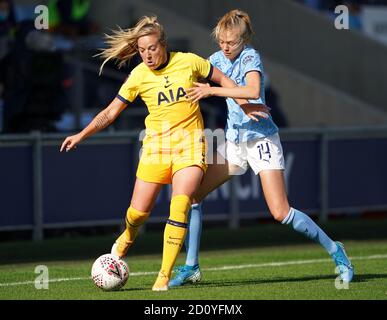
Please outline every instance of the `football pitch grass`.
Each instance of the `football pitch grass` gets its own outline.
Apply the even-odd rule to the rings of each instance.
[[[160,267],[162,232],[149,232],[142,234],[138,240],[138,247],[133,249],[126,259],[131,272],[128,282],[121,290],[113,292],[104,292],[94,286],[90,278],[91,265],[97,256],[108,252],[115,235],[110,236],[51,239],[40,243],[26,242],[0,243],[0,299],[14,300],[23,299],[31,300],[39,299],[62,300],[67,299],[138,300],[228,300],[295,299],[367,299],[387,300],[387,237],[386,220],[367,222],[356,221],[331,223],[325,226],[327,231],[334,235],[336,240],[342,240],[355,268],[355,280],[346,288],[338,289],[334,263],[321,247],[277,225],[261,225],[243,228],[237,231],[230,231],[226,229],[211,229],[203,232],[201,258],[203,278],[198,285],[188,285],[163,292],[152,292],[151,288]],[[47,266],[49,274],[48,289],[35,289],[35,279],[40,275],[34,272],[38,265]],[[185,254],[181,254],[178,260],[178,264],[183,262]],[[344,235],[352,230],[351,236]]]

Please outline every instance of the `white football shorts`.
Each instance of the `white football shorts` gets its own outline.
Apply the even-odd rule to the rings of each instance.
[[[250,141],[244,142],[237,144],[230,141],[227,141],[219,146],[217,150],[220,155],[230,163],[239,166],[242,170],[237,174],[244,174],[247,170],[249,165],[257,176],[261,170],[285,170],[285,164],[283,155],[283,151],[278,133],[275,134],[267,137],[255,139]]]

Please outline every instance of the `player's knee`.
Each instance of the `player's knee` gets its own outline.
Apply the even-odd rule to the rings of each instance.
[[[172,197],[170,207],[170,219],[176,221],[180,222],[187,223],[188,217],[188,212],[190,208],[191,204],[191,198],[186,195],[177,195]]]
[[[276,221],[281,222],[285,219],[289,212],[289,208],[285,206],[279,206],[275,208],[271,208],[270,211],[273,217]]]
[[[136,209],[131,206],[130,206],[127,211],[126,218],[126,223],[127,227],[129,225],[133,227],[136,227],[141,225],[146,221],[150,214],[150,212],[144,212]]]

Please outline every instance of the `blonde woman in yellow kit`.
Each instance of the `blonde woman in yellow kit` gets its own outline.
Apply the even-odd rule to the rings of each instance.
[[[192,196],[200,184],[207,167],[205,156],[206,150],[203,121],[198,102],[193,102],[186,98],[186,90],[201,78],[206,78],[224,87],[231,88],[237,86],[221,72],[212,66],[209,61],[191,53],[169,52],[167,48],[165,32],[156,17],[144,17],[138,22],[134,28],[116,31],[113,35],[108,36],[108,47],[100,54],[105,59],[101,67],[101,72],[105,63],[112,59],[117,60],[120,66],[125,65],[138,51],[143,62],[134,68],[113,101],[92,120],[90,124],[79,133],[65,138],[60,151],[69,151],[83,140],[110,125],[127,106],[131,102],[139,95],[147,106],[149,113],[145,120],[146,134],[143,144],[143,150],[139,163],[131,203],[126,215],[126,229],[118,238],[112,248],[112,253],[123,258],[135,239],[138,229],[148,218],[163,184],[172,184],[172,196],[170,206],[170,214],[165,227],[163,255],[161,268],[152,290],[157,291],[168,291],[168,284],[174,264],[184,241],[187,229],[187,214],[190,208]],[[243,107],[250,118],[259,117],[263,107]],[[236,101],[241,104],[247,103],[250,97],[247,93]]]

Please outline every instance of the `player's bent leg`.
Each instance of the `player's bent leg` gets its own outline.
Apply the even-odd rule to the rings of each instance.
[[[130,206],[127,211],[126,218],[126,228],[123,233],[119,236],[113,245],[111,251],[111,253],[121,258],[125,256],[128,250],[132,245],[138,233],[139,228],[146,220],[149,216],[150,212],[142,212]]]
[[[329,255],[330,254],[338,269],[339,275],[342,281],[347,282],[351,282],[354,275],[354,268],[349,259],[345,251],[342,243],[333,241],[313,220],[304,213],[294,208],[290,208],[289,213],[281,223],[284,224],[292,225],[293,229],[303,234],[312,240],[318,243],[325,248]]]
[[[112,246],[111,253],[120,257],[124,257],[135,239],[137,235],[139,227],[146,221],[154,204],[158,194],[162,186],[161,184],[142,181],[143,180],[137,178],[136,181],[131,202],[131,205],[127,211],[126,218],[126,229],[118,238]]]
[[[270,210],[275,219],[283,224],[286,224],[292,226],[294,230],[304,235],[310,239],[320,244],[331,256],[337,266],[338,266],[340,277],[344,282],[349,282],[353,279],[354,269],[347,256],[341,243],[335,242],[306,214],[289,206],[285,189],[285,184],[282,170],[264,170],[260,174],[262,185],[267,203]]]
[[[305,235],[310,239],[321,243],[331,255],[336,249],[336,245],[307,215],[302,212],[290,207],[289,205],[285,188],[285,183],[282,170],[265,170],[260,172],[260,177],[265,198],[271,213],[275,219],[283,224],[291,225],[293,229]]]

